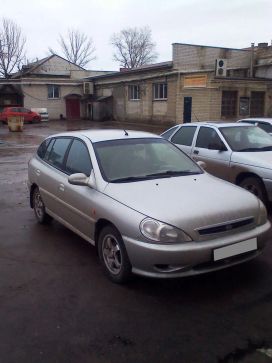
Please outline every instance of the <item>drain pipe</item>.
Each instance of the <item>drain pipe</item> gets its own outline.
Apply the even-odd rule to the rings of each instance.
[[[251,49],[250,64],[250,78],[253,78],[254,76],[254,43],[251,43]]]

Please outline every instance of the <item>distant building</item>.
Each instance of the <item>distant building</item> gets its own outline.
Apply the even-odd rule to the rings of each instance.
[[[94,91],[93,96],[88,100],[89,117],[95,120],[110,118],[125,121],[131,120],[140,122],[157,123],[173,123],[188,122],[200,120],[235,120],[249,116],[272,116],[272,47],[265,43],[245,49],[233,49],[208,46],[173,43],[172,48],[173,52],[172,61],[151,65],[129,70],[122,70],[108,74],[87,77]]]
[[[113,119],[123,121],[132,121],[168,125],[173,123],[188,122],[200,120],[235,120],[246,117],[263,116],[272,116],[272,47],[265,43],[260,43],[245,49],[236,49],[197,45],[174,43],[172,47],[172,61],[148,65],[133,69],[122,69],[118,72],[88,71],[57,55],[53,55],[27,65],[9,79],[0,79],[0,109],[6,106],[24,106],[28,108],[47,109],[49,119],[65,118],[70,119],[86,118],[92,120],[100,120]]]
[[[47,109],[49,119],[58,119],[61,117],[69,119],[77,119],[87,117],[87,111],[86,100],[89,96],[89,90],[83,80],[87,76],[93,76],[106,73],[101,71],[88,71],[76,65],[57,55],[53,55],[24,66],[23,65],[22,70],[12,75],[11,79],[0,79],[0,108],[7,106],[23,106],[38,109],[40,108]]]

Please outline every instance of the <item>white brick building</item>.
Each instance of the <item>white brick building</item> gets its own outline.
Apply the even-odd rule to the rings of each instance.
[[[100,74],[105,72],[88,71],[76,65],[57,55],[53,55],[23,67],[21,71],[15,74],[9,79],[0,79],[0,107],[11,106],[24,106],[27,108],[47,108],[49,119],[58,119],[61,117],[71,119],[78,119],[86,116],[86,110],[83,79],[88,76],[93,75]]]
[[[147,66],[136,69],[129,70],[88,78],[94,85],[94,96],[89,105],[93,119],[108,118],[112,117],[119,120],[132,120],[142,122],[150,122],[175,123],[199,120],[236,120],[242,117],[251,116],[272,116],[272,48],[265,43],[246,49],[236,49],[173,43],[172,61]]]

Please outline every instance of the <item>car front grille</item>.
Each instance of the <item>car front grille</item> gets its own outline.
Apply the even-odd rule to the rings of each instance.
[[[247,226],[253,225],[254,221],[254,217],[249,217],[251,218],[247,218],[226,223],[209,226],[203,228],[197,229],[198,233],[202,236],[216,234],[221,233],[228,232]]]

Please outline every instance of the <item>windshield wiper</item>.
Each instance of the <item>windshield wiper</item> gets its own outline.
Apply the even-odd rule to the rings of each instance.
[[[272,145],[268,146],[265,146],[258,149],[261,151],[272,151]]]
[[[191,175],[200,174],[200,172],[196,171],[184,170],[186,171],[173,171],[167,170],[169,171],[166,171],[139,176],[134,176],[119,178],[111,180],[109,181],[112,183],[119,183],[132,182],[146,180],[158,178],[169,178],[173,176],[180,176]]]
[[[190,175],[201,174],[197,171],[192,171],[188,170],[180,171],[175,171],[167,170],[169,171],[164,171],[156,173],[146,175],[146,177],[155,178],[157,177],[164,178],[175,176],[181,176]]]
[[[116,179],[110,180],[111,183],[120,183],[139,181],[147,179],[146,176],[131,176],[129,177],[118,178]]]

